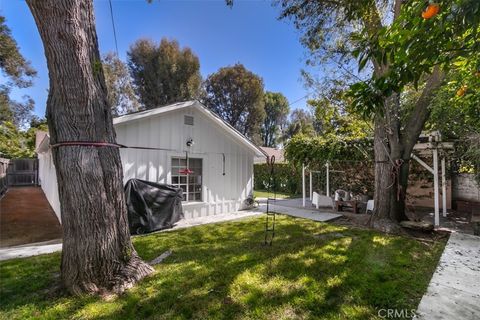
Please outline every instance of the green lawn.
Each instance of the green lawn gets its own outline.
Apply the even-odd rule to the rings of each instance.
[[[264,217],[258,217],[240,221],[202,226],[133,238],[135,246],[142,257],[149,261],[170,248],[174,253],[156,268],[157,272],[120,297],[108,302],[91,296],[73,298],[50,289],[58,281],[60,254],[55,254],[0,262],[0,319],[7,319],[261,319],[368,319],[377,317],[377,310],[383,308],[416,308],[434,270],[444,246],[443,241],[427,245],[408,238],[388,236],[375,232],[279,216],[277,222],[277,233],[272,247],[262,246]]]
[[[264,190],[254,190],[254,197],[257,198],[273,198],[274,195],[273,192],[271,192]],[[281,199],[283,199],[293,197],[291,194],[281,193],[277,192],[276,194],[276,198]]]

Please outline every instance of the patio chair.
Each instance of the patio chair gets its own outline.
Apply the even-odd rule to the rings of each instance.
[[[351,193],[341,189],[339,189],[335,191],[335,201],[347,201],[351,200],[352,196]]]
[[[316,192],[313,192],[312,197],[312,205],[315,205],[317,210],[320,206],[323,207],[332,207],[332,209],[334,208],[334,204],[332,198],[328,196],[321,195]]]
[[[366,208],[366,212],[365,212],[367,215],[368,211],[372,211],[373,213],[374,207],[374,200],[368,200],[367,203]]]

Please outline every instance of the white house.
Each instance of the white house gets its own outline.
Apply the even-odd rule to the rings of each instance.
[[[186,219],[202,216],[215,215],[244,209],[244,201],[253,193],[253,165],[255,157],[267,157],[264,152],[231,126],[197,101],[188,101],[119,117],[113,120],[117,136],[117,143],[131,147],[157,148],[162,150],[134,149],[126,148],[120,150],[124,174],[124,183],[130,179],[134,178],[156,182],[176,185],[184,189],[184,199],[183,206]],[[45,137],[37,149],[39,160],[39,179],[42,187],[56,214],[60,216],[56,178],[47,136]],[[185,169],[190,169],[194,173],[186,174]]]

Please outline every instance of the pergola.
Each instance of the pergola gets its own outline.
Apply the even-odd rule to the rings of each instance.
[[[446,178],[446,151],[453,150],[454,147],[453,142],[442,142],[441,135],[438,131],[429,134],[421,135],[419,141],[426,140],[428,141],[418,143],[414,146],[414,150],[411,155],[411,158],[415,160],[434,176],[434,226],[439,228],[440,222],[440,206],[439,201],[440,197],[439,166],[439,152],[441,158],[440,162],[441,170],[442,202],[442,213],[443,217],[447,217],[447,200],[446,191],[447,187]],[[306,177],[305,173],[308,168],[304,163],[302,169],[302,185],[303,207],[306,207]],[[326,169],[326,196],[330,196],[330,166],[328,160],[325,165]],[[432,152],[433,163],[432,166],[429,165],[415,154],[415,152],[424,154]],[[309,186],[310,193],[309,197],[312,201],[313,192],[312,187],[312,175],[315,173],[320,173],[320,171],[309,171]]]

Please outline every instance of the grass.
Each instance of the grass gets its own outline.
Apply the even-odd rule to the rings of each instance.
[[[257,198],[272,198],[273,196],[273,192],[270,192],[266,190],[254,190],[254,197]],[[285,193],[277,192],[276,195],[277,199],[285,199],[293,197],[296,197],[293,195]]]
[[[136,249],[144,259],[150,260],[169,249],[174,253],[155,268],[157,272],[123,295],[111,301],[105,301],[93,296],[71,297],[62,293],[52,293],[51,287],[58,282],[60,253],[0,262],[0,319],[277,319],[376,319],[378,310],[384,308],[415,309],[425,291],[445,244],[439,241],[428,245],[409,238],[389,236],[375,232],[279,216],[277,222],[276,236],[272,247],[262,246],[264,216],[233,222],[207,225],[133,238]]]

